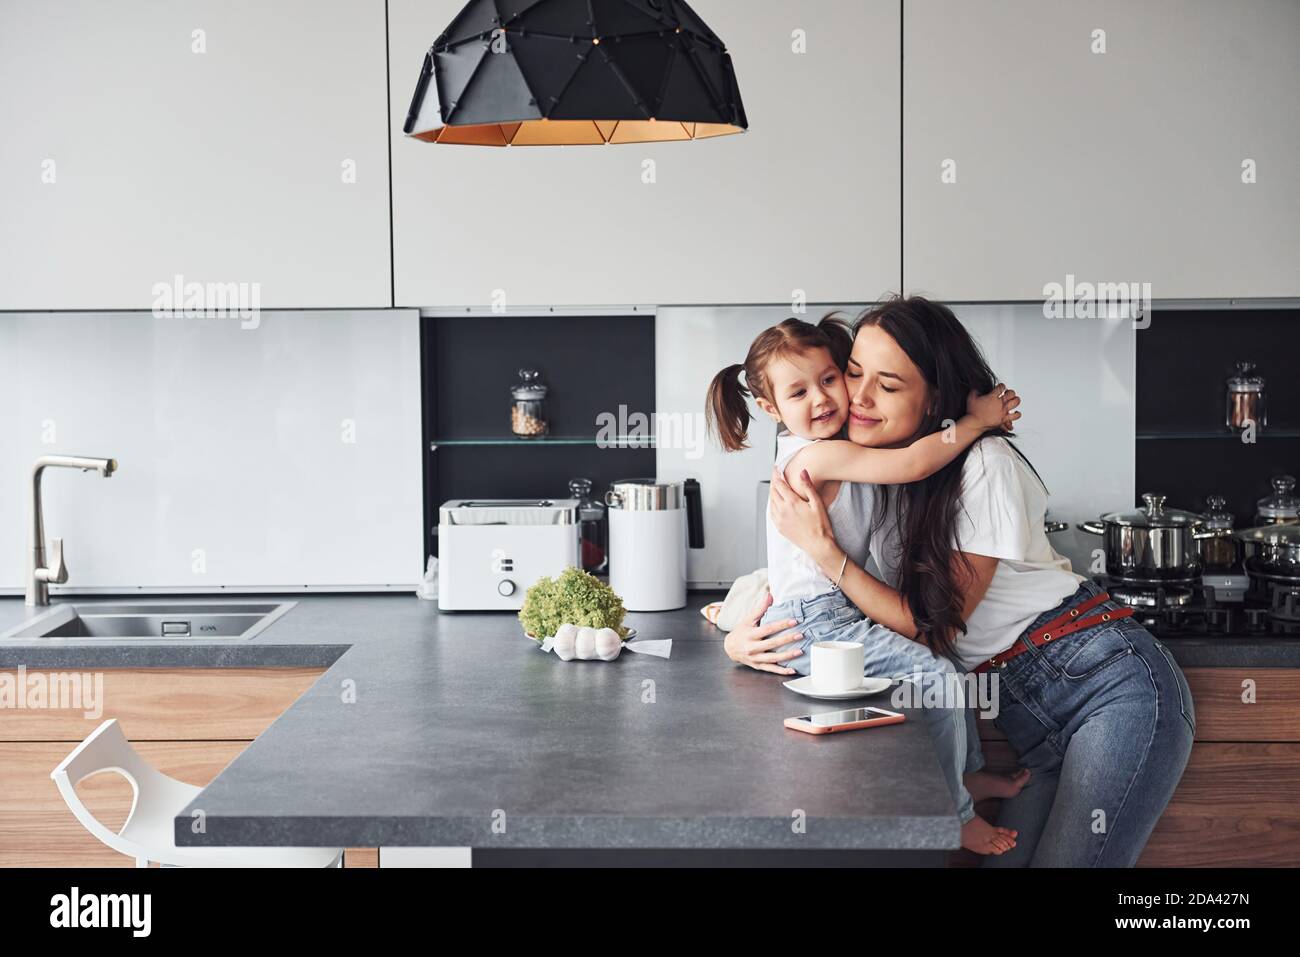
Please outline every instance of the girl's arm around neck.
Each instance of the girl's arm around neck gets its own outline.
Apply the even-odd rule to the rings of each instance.
[[[802,467],[808,469],[818,483],[836,480],[885,485],[906,484],[923,480],[946,466],[986,432],[1000,427],[1009,431],[1021,414],[1016,410],[1021,401],[1015,392],[998,383],[990,392],[983,395],[972,392],[968,397],[968,412],[950,427],[923,437],[902,448],[866,448],[844,440],[818,442],[802,450],[798,456]]]
[[[926,436],[903,448],[887,449],[863,447],[846,440],[831,440],[819,442],[804,449],[796,456],[799,466],[808,470],[818,483],[837,480],[860,483],[890,485],[905,484],[923,480],[946,466],[985,432],[987,428],[971,415],[966,415],[952,427]]]

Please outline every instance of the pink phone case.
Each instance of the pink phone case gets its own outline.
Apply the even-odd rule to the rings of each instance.
[[[825,734],[853,730],[903,722],[906,716],[900,713],[886,711],[885,713],[869,719],[828,726],[820,726],[809,723],[798,717],[792,717],[785,719],[784,724],[786,728],[811,734]]]

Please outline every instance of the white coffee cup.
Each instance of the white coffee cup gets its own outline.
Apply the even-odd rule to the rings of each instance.
[[[811,676],[813,688],[819,692],[828,693],[846,692],[860,688],[863,682],[865,648],[863,644],[855,642],[828,640],[813,643],[811,650]]]

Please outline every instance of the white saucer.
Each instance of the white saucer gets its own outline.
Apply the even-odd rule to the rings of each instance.
[[[808,697],[824,700],[845,700],[878,693],[887,689],[894,683],[891,678],[864,677],[862,688],[839,692],[823,692],[815,690],[812,685],[812,679],[809,675],[784,682],[785,687],[795,692]]]

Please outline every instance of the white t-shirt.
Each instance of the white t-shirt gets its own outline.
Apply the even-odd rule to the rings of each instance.
[[[766,522],[768,586],[775,604],[798,599],[808,599],[832,592],[833,584],[808,555],[779,533],[772,519],[769,503]],[[841,481],[838,493],[827,509],[836,540],[855,564],[863,565],[869,553],[868,541],[873,511],[873,486]],[[776,467],[783,471],[793,456],[816,440],[805,439],[783,431],[777,437]]]
[[[969,669],[1009,647],[1033,619],[1075,592],[1084,578],[1073,571],[1069,560],[1053,550],[1044,526],[1048,495],[1030,467],[1003,437],[991,437],[974,444],[963,466],[961,495],[955,530],[955,548],[960,551],[999,559],[986,594],[967,621],[967,633],[956,637],[955,648],[960,664]],[[894,510],[896,499],[892,496],[883,529],[871,536],[871,553],[886,583],[898,587],[898,528]]]

